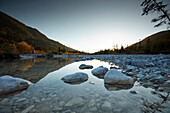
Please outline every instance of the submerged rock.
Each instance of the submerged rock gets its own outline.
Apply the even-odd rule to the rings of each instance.
[[[78,67],[81,69],[92,69],[94,67],[91,65],[82,64]]]
[[[5,76],[1,76],[0,79],[0,95],[1,95],[9,93],[18,91],[26,89],[31,85],[31,82],[20,78],[16,78],[6,75]]]
[[[64,106],[67,107],[75,107],[82,106],[84,104],[84,100],[80,97],[76,97],[78,98],[74,98],[67,102]]]
[[[64,82],[71,83],[82,82],[88,80],[88,75],[86,73],[80,72],[78,72],[76,73],[64,76],[62,79]]]
[[[101,109],[105,111],[109,111],[112,110],[112,104],[110,102],[106,101],[101,105]]]
[[[104,76],[107,72],[108,70],[108,68],[101,66],[98,67],[92,70],[92,74],[96,76],[102,76],[100,75]]]
[[[114,69],[112,69],[108,71],[104,77],[104,83],[109,84],[119,84],[117,85],[121,84],[119,85],[123,84],[121,85],[125,84],[130,85],[134,83],[133,78],[129,77],[118,71]]]
[[[130,93],[132,94],[136,94],[138,93],[134,90],[131,90]]]

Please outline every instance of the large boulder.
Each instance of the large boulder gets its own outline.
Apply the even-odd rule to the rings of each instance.
[[[76,73],[64,76],[62,79],[64,82],[69,83],[73,83],[82,82],[88,80],[88,75],[85,73],[82,72],[78,72]]]
[[[127,76],[120,72],[114,69],[112,69],[108,71],[104,77],[104,82],[105,84],[120,85],[132,85],[134,82],[132,78]]]
[[[30,86],[31,82],[20,78],[16,78],[6,75],[2,76],[0,78],[0,95],[1,95],[9,93],[18,91],[26,89]]]
[[[104,76],[107,72],[108,70],[108,68],[101,66],[98,67],[92,70],[92,74],[96,76],[102,76],[100,75]]]
[[[78,67],[81,69],[92,69],[94,67],[91,65],[82,64]]]

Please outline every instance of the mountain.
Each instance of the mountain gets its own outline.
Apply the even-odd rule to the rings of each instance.
[[[141,41],[137,43],[133,44],[125,49],[130,53],[132,52],[139,53],[170,53],[170,30],[165,31],[159,32],[157,33],[147,37]]]
[[[34,28],[29,27],[15,19],[11,17],[0,11],[0,38],[3,39],[16,42],[21,42],[23,41],[34,47],[37,50],[41,50],[47,52],[48,50],[57,51],[58,49],[62,49],[66,51],[74,52],[78,50],[73,49],[62,44],[56,41],[50,39],[36,29]]]

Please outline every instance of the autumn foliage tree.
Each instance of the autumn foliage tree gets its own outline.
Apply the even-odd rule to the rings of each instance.
[[[25,54],[29,54],[33,51],[31,50],[34,49],[33,47],[29,45],[25,42],[21,42],[17,44],[17,48],[20,54],[21,53]]]

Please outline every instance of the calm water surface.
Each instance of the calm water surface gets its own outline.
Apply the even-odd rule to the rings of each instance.
[[[164,100],[157,94],[152,94],[153,89],[140,86],[140,84],[136,82],[133,87],[131,87],[124,89],[118,89],[118,91],[116,87],[106,87],[104,84],[104,80],[95,76],[91,74],[92,69],[79,70],[79,66],[82,64],[93,65],[93,69],[101,65],[110,68],[110,64],[106,62],[102,62],[98,60],[94,60],[90,61],[86,61],[76,62],[72,63],[68,61],[65,62],[65,66],[56,70],[51,72],[41,79],[36,83],[32,85],[26,90],[21,93],[14,96],[9,97],[11,100],[11,104],[14,112],[19,112],[32,105],[34,106],[30,112],[39,112],[43,113],[48,112],[67,112],[86,113],[90,113],[94,112],[103,113],[105,112],[110,113],[136,113],[141,112],[141,107],[144,107],[144,101],[140,98],[147,99],[149,103],[154,103],[158,102],[160,103]],[[75,73],[77,72],[84,72],[88,74],[89,78],[88,80],[82,83],[78,84],[71,84],[65,83],[60,79],[66,75]],[[165,113],[170,112],[170,100],[160,104],[167,108],[160,108]],[[79,97],[78,102],[81,97],[81,102],[74,103],[71,107],[65,105],[71,100],[75,100]],[[105,109],[102,106],[104,102],[111,102],[111,109]],[[131,90],[136,90],[137,94],[130,93]],[[16,100],[21,99],[22,97],[24,101],[16,102]],[[159,92],[162,96],[167,94],[163,92]],[[37,70],[41,73],[42,70]]]

